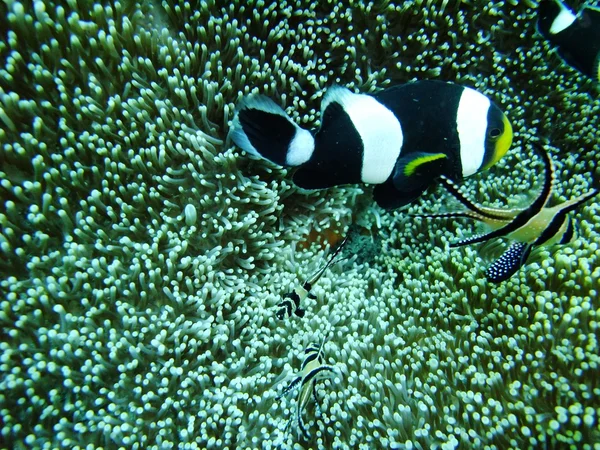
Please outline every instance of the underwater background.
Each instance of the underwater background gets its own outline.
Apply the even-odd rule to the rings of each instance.
[[[417,79],[441,79],[474,87],[494,100],[510,118],[516,136],[506,157],[491,169],[461,183],[470,197],[490,205],[520,205],[539,190],[541,162],[527,142],[546,141],[557,168],[556,203],[584,193],[598,177],[600,106],[596,84],[563,63],[535,30],[536,4],[532,1],[330,1],[165,2],[3,1],[0,5],[0,291],[0,448],[441,448],[598,448],[600,403],[599,353],[600,203],[593,199],[574,213],[578,239],[570,245],[540,248],[514,277],[499,285],[488,284],[483,273],[494,250],[474,246],[448,250],[449,241],[478,231],[464,220],[428,221],[408,214],[442,209],[452,198],[439,187],[408,208],[390,213],[375,206],[368,186],[356,185],[306,193],[292,185],[288,171],[244,154],[225,140],[236,103],[250,91],[274,97],[303,127],[318,127],[320,101],[327,86],[337,83],[365,93]],[[311,438],[300,438],[293,420],[296,397],[276,398],[301,366],[304,347],[324,340],[323,359],[337,369],[335,377],[318,382],[319,408],[311,401],[303,414]],[[353,258],[332,266],[315,286],[304,318],[276,319],[273,308],[290,287],[311,275],[350,228]]]

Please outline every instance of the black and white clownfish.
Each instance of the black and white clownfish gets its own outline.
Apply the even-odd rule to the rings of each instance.
[[[596,81],[600,81],[600,9],[589,6],[583,7],[577,14],[559,0],[543,0],[539,2],[537,29],[541,35],[557,47],[557,53],[565,63],[578,70]]]
[[[306,438],[310,437],[303,420],[302,414],[312,397],[318,407],[319,403],[316,390],[316,385],[317,381],[335,373],[334,367],[329,365],[325,364],[322,354],[323,347],[325,340],[321,345],[315,344],[309,344],[304,351],[304,359],[299,372],[291,381],[278,398],[279,399],[295,388],[299,387],[298,395],[296,400],[295,415],[298,425],[298,429],[302,434]],[[289,427],[293,419],[293,416],[288,422],[286,429]]]
[[[486,224],[492,231],[487,233],[473,236],[451,244],[450,248],[485,242],[495,238],[505,237],[513,241],[508,248],[485,272],[488,281],[497,283],[508,279],[524,265],[534,247],[558,244],[566,244],[574,240],[574,228],[568,213],[598,194],[598,189],[592,189],[580,196],[553,206],[547,206],[552,196],[555,179],[555,169],[549,154],[542,147],[541,152],[545,168],[544,183],[540,192],[531,204],[524,208],[514,208],[506,209],[487,207],[470,201],[451,180],[441,176],[441,181],[446,190],[460,202],[467,209],[462,211],[430,214],[417,214],[421,217],[438,218],[462,217],[473,219]]]
[[[301,318],[305,315],[305,309],[300,306],[303,301],[308,297],[312,298],[316,298],[311,292],[312,288],[322,275],[331,265],[347,258],[335,259],[341,251],[348,239],[347,235],[338,247],[329,258],[326,263],[311,276],[301,285],[296,285],[292,291],[285,295],[283,299],[276,307],[276,314],[279,319],[284,319],[290,317],[294,314]]]
[[[375,184],[374,197],[379,206],[389,209],[403,206],[418,198],[440,174],[458,180],[490,167],[505,155],[512,142],[512,127],[504,113],[487,97],[473,89],[448,82],[434,81],[418,81],[386,89],[374,94],[358,94],[340,86],[333,86],[328,89],[321,103],[321,125],[319,129],[310,131],[300,128],[274,100],[261,95],[252,95],[245,98],[237,105],[229,136],[237,146],[250,153],[264,158],[279,165],[298,167],[293,176],[295,185],[307,189],[321,189],[339,185],[358,183]]]

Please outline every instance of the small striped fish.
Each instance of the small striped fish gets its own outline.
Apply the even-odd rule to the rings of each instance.
[[[331,265],[346,258],[335,260],[348,240],[347,235],[338,247],[323,266],[315,273],[310,277],[301,285],[296,285],[292,291],[285,295],[283,299],[276,307],[276,314],[279,319],[284,319],[290,317],[294,314],[299,317],[303,317],[305,313],[305,309],[300,306],[303,301],[308,297],[309,298],[315,299],[314,295],[310,292],[315,283],[319,280],[322,275]]]
[[[328,374],[330,375],[334,373],[334,367],[329,365],[324,364],[322,353],[323,347],[325,341],[320,345],[312,343],[307,346],[304,351],[304,359],[302,363],[300,372],[288,385],[281,394],[278,399],[284,396],[299,386],[299,390],[296,402],[295,415],[298,422],[298,428],[302,435],[306,438],[310,437],[303,420],[302,415],[311,398],[314,400],[316,405],[319,405],[316,389],[316,382]],[[293,419],[293,416],[288,423],[286,429],[289,427]]]

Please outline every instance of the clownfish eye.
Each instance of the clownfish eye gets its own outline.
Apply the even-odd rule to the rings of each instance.
[[[488,131],[488,137],[492,139],[497,139],[501,134],[501,130],[498,128],[493,128]]]

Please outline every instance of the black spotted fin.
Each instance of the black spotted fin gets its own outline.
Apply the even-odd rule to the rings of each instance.
[[[491,265],[485,271],[486,278],[491,282],[498,283],[506,280],[516,273],[525,263],[531,251],[532,246],[530,244],[519,242],[515,242]]]

